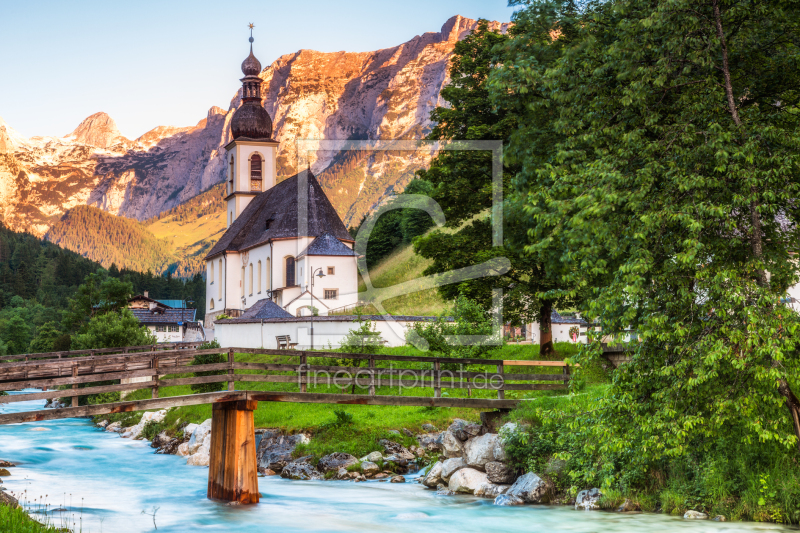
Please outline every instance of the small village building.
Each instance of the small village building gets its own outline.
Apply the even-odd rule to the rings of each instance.
[[[147,327],[157,337],[157,342],[163,343],[198,342],[205,340],[202,323],[195,320],[196,309],[188,309],[183,300],[166,300],[171,303],[180,306],[176,308],[161,301],[150,298],[146,290],[144,294],[135,296],[129,299],[128,307],[139,322]]]
[[[242,103],[231,119],[231,141],[226,147],[226,208],[227,230],[206,257],[206,327],[211,328],[219,315],[237,318],[260,301],[267,299],[291,316],[327,315],[336,310],[353,306],[358,302],[356,254],[353,250],[354,241],[314,175],[307,169],[278,183],[276,166],[278,142],[274,140],[272,120],[262,105],[260,63],[252,53],[252,36],[250,54],[242,64]]]
[[[551,318],[552,342],[568,342],[585,344],[589,341],[587,333],[590,328],[590,324],[582,318],[562,316],[558,312],[552,311]],[[526,325],[526,339],[533,344],[539,344],[540,340],[540,326],[538,322],[534,322]]]

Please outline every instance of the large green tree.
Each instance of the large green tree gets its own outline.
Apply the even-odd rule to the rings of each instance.
[[[490,215],[493,205],[492,153],[485,151],[464,151],[448,150],[439,152],[428,170],[420,171],[418,176],[434,185],[430,195],[439,205],[445,214],[447,231],[436,230],[414,241],[414,248],[417,253],[434,261],[424,274],[446,273],[499,257],[508,258],[511,267],[504,274],[447,285],[439,289],[445,298],[452,299],[462,295],[479,302],[487,309],[492,306],[492,288],[503,288],[503,320],[518,324],[538,320],[540,324],[540,351],[548,354],[553,350],[550,317],[555,305],[571,303],[575,296],[564,293],[552,294],[552,290],[559,287],[557,277],[549,275],[538,257],[523,250],[527,232],[511,204],[506,205],[503,227],[504,241],[501,246],[493,246],[493,227]],[[440,141],[467,140],[507,140],[519,125],[518,116],[506,103],[490,101],[487,82],[492,71],[504,61],[503,55],[510,36],[490,29],[487,22],[482,20],[474,33],[456,44],[450,72],[451,81],[440,93],[448,105],[436,108],[430,115],[436,124],[427,139]],[[503,195],[511,193],[515,166],[503,165]]]
[[[631,361],[618,372],[611,391],[599,407],[600,428],[614,427],[623,431],[605,433],[600,446],[621,448],[636,444],[643,457],[686,453],[691,446],[704,446],[734,425],[746,427],[752,437],[800,447],[800,403],[794,393],[800,381],[796,340],[798,316],[785,302],[786,290],[798,281],[798,263],[791,255],[796,247],[800,180],[800,107],[800,4],[790,1],[724,0],[620,0],[588,4],[580,14],[564,3],[529,1],[517,16],[523,28],[508,48],[504,63],[491,82],[497,100],[518,99],[519,126],[508,149],[521,168],[518,201],[524,205],[531,229],[529,251],[559,260],[567,284],[592,287],[593,294],[584,307],[588,317],[600,319],[606,333],[620,336],[628,326],[638,331],[641,339]],[[598,356],[598,348],[581,355],[582,361]],[[549,39],[542,39],[542,26],[551,28]]]
[[[140,324],[138,320],[129,309],[125,308],[94,316],[90,319],[83,332],[73,337],[72,342],[72,349],[76,350],[131,346],[139,346],[155,344],[157,340],[154,334],[146,327]]]

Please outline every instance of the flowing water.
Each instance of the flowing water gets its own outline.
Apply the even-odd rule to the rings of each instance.
[[[51,524],[72,527],[76,532],[137,533],[157,530],[161,532],[224,532],[228,533],[377,531],[392,533],[444,531],[475,532],[669,532],[673,531],[716,532],[790,531],[769,524],[696,522],[652,514],[625,515],[602,512],[579,512],[566,507],[533,506],[497,507],[490,501],[467,496],[440,496],[416,483],[392,484],[384,482],[288,481],[275,476],[258,478],[262,499],[257,506],[235,507],[206,500],[207,468],[186,466],[184,457],[156,455],[145,441],[132,441],[95,428],[87,419],[70,419],[45,422],[0,426],[0,458],[19,464],[3,482],[12,493],[25,493],[24,499],[30,504],[44,496],[51,509],[67,509],[48,513]],[[2,413],[42,408],[43,401],[0,405]]]

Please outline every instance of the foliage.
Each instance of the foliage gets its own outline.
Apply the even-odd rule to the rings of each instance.
[[[72,339],[72,348],[77,350],[116,347],[149,345],[156,344],[157,340],[154,334],[147,328],[140,323],[129,309],[125,308],[117,311],[113,311],[93,317],[84,328],[84,332],[76,335]]]
[[[503,321],[518,325],[535,320],[542,322],[543,354],[552,351],[552,342],[548,342],[550,316],[554,306],[573,304],[576,294],[546,294],[559,286],[557,277],[543,265],[537,256],[526,253],[520,244],[526,241],[528,228],[516,218],[513,204],[507,204],[502,224],[504,240],[499,245],[494,242],[494,226],[497,221],[488,215],[493,208],[495,193],[493,189],[492,154],[487,151],[462,151],[449,150],[439,152],[428,170],[418,172],[419,177],[431,183],[433,189],[430,195],[441,207],[446,217],[446,227],[459,228],[453,235],[438,229],[414,241],[414,251],[433,261],[424,274],[448,274],[460,269],[494,260],[504,260],[509,265],[506,270],[472,280],[449,284],[440,288],[443,297],[451,300],[460,294],[478,302],[487,309],[495,305],[492,300],[493,289],[502,288]],[[427,138],[431,140],[500,140],[506,143],[519,124],[512,106],[490,101],[488,83],[491,73],[505,61],[503,54],[510,37],[497,31],[489,30],[487,21],[481,20],[475,32],[456,44],[450,72],[451,83],[441,91],[441,96],[449,105],[436,108],[431,114],[431,120],[437,123]],[[519,168],[504,161],[502,184],[504,197],[512,190],[512,177]]]
[[[53,525],[48,521],[47,525],[44,525],[30,517],[28,513],[21,507],[12,507],[8,505],[0,504],[0,531],[11,533],[57,533],[67,531],[67,529]],[[37,504],[33,506],[34,510],[39,510],[40,506]],[[41,511],[47,510],[45,506],[41,504]]]
[[[20,314],[14,314],[0,324],[0,336],[3,339],[9,354],[20,354],[26,352],[31,340],[31,327]]]
[[[58,339],[62,335],[56,323],[51,321],[42,325],[38,330],[35,337],[31,342],[27,352],[32,353],[43,353],[55,351],[54,347]]]
[[[154,420],[149,420],[151,421],[146,422],[142,429],[141,435],[143,439],[151,441],[159,434],[166,429],[164,425]]]
[[[632,360],[617,376],[596,425],[604,450],[638,449],[642,460],[684,456],[698,443],[708,449],[735,426],[743,431],[741,439],[800,447],[800,405],[792,389],[800,383],[796,338],[797,315],[781,302],[788,288],[798,281],[798,263],[789,257],[797,237],[797,199],[800,189],[798,125],[800,14],[793,3],[749,1],[698,3],[681,0],[668,5],[641,0],[593,4],[574,16],[562,10],[545,13],[546,2],[535,2],[522,11],[520,33],[495,81],[498,98],[516,94],[525,113],[509,147],[510,157],[520,165],[521,199],[531,225],[531,253],[557,245],[560,260],[576,266],[565,276],[571,283],[593,287],[593,299],[583,307],[587,319],[601,319],[606,333],[619,334],[631,326],[642,339]],[[532,28],[534,19],[540,26],[565,27],[560,56],[539,62],[549,44]],[[599,345],[579,356],[582,363],[598,356]]]
[[[199,354],[194,357],[191,363],[192,366],[223,363],[227,361],[227,354],[223,353],[214,353],[212,354]],[[193,393],[204,393],[221,391],[225,388],[226,384],[222,382],[212,383],[194,384],[190,386]],[[202,350],[219,349],[221,344],[215,339],[199,345],[197,349]],[[223,370],[221,371],[210,371],[196,372],[192,375],[196,377],[223,375],[227,372]]]
[[[423,234],[435,224],[428,213],[412,206],[419,202],[411,202],[411,207],[396,208],[382,214],[375,224],[367,242],[366,255],[366,263],[368,268],[372,268],[393,253],[403,244],[409,244],[417,237]],[[433,186],[425,180],[415,179],[406,186],[401,196],[406,195],[417,195],[430,196]],[[355,239],[367,217],[365,215],[357,227],[349,229]],[[389,200],[388,204],[389,208],[397,197]]]
[[[131,270],[165,272],[176,259],[172,253],[172,248],[168,242],[158,239],[140,223],[135,220],[113,215],[93,206],[81,205],[68,210],[59,221],[52,225],[47,235],[49,241],[88,257],[108,267],[112,264]]]
[[[491,315],[475,302],[460,295],[456,300],[451,317],[442,315],[430,322],[416,322],[407,333],[407,340],[413,344],[422,340],[427,344],[428,350],[437,356],[460,358],[484,358],[502,342],[502,336],[499,331],[495,331],[495,325]],[[462,343],[457,341],[453,336],[467,336],[474,337]],[[476,339],[475,336],[481,336],[483,339]]]

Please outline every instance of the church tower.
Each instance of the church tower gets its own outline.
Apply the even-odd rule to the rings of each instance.
[[[242,79],[242,104],[235,112],[231,121],[232,140],[226,147],[227,178],[226,191],[227,229],[231,226],[251,200],[258,194],[275,186],[277,150],[279,143],[272,139],[273,128],[272,121],[267,111],[262,107],[261,88],[262,79],[257,75],[261,72],[261,64],[253,54],[252,44],[254,40],[252,36],[253,24],[250,24],[250,54],[243,62],[241,68],[244,75]]]

